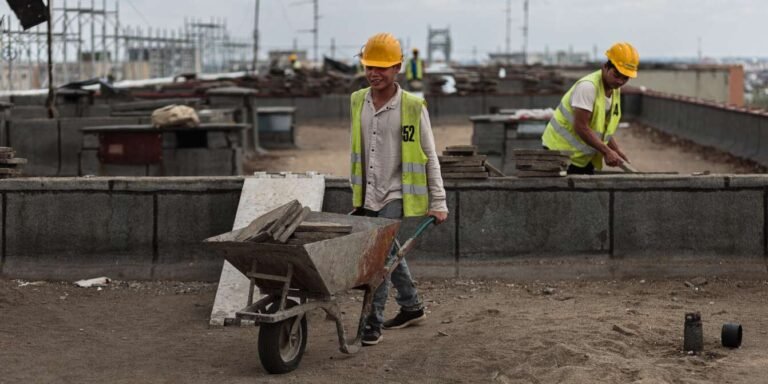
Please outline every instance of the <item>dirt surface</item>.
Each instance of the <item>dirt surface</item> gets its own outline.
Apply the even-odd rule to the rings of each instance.
[[[685,175],[704,172],[715,173],[765,173],[765,168],[722,152],[670,136],[649,128],[637,125],[633,125],[628,128],[619,128],[616,138],[636,168],[644,172],[675,172]],[[276,172],[280,171],[301,172],[313,171],[345,177],[349,175],[349,128],[345,122],[329,122],[311,122],[297,126],[297,148],[289,150],[270,150],[267,155],[250,159],[245,165],[245,172],[262,171]],[[448,145],[466,145],[471,143],[472,125],[469,121],[453,120],[445,122],[441,121],[433,122],[434,133],[437,147],[440,152]],[[609,172],[623,172],[617,168],[605,168]]]
[[[338,350],[334,325],[321,311],[310,313],[307,349],[298,370],[281,376],[268,375],[260,366],[257,349],[258,328],[208,328],[207,323],[215,293],[214,284],[159,282],[115,282],[104,288],[78,288],[69,283],[49,283],[0,280],[0,383],[365,383],[764,383],[768,374],[767,281],[711,281],[692,288],[680,281],[627,281],[522,283],[511,281],[443,280],[419,282],[419,289],[428,306],[428,319],[419,326],[385,332],[382,343],[353,355],[342,355]],[[685,312],[701,311],[704,327],[705,354],[689,355],[681,351]],[[720,347],[720,327],[731,320],[744,326],[744,341],[740,350]],[[358,317],[362,302],[357,290],[339,297],[349,325]],[[391,297],[387,312],[390,317],[396,309]]]

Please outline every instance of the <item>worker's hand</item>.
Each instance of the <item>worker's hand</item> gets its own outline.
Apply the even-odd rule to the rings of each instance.
[[[435,224],[441,224],[447,220],[448,216],[448,212],[430,210],[430,211],[427,212],[426,216],[432,216],[436,218]]]
[[[615,167],[621,165],[624,161],[624,160],[621,155],[617,152],[611,149],[609,149],[604,155],[604,159],[606,164],[610,166]]]

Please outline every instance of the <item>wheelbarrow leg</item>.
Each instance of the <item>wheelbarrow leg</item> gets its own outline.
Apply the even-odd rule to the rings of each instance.
[[[353,354],[358,352],[361,345],[361,341],[367,318],[371,311],[374,291],[370,286],[366,286],[361,315],[358,323],[358,327],[354,341],[349,342],[342,321],[342,317],[340,308],[337,302],[334,301],[332,305],[323,308],[330,317],[335,321],[340,349],[341,352],[347,354]]]

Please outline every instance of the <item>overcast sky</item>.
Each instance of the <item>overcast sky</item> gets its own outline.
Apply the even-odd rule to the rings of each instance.
[[[573,50],[592,53],[595,46],[600,56],[612,42],[624,40],[634,43],[642,57],[696,57],[699,38],[704,56],[711,57],[737,56],[768,56],[768,0],[530,0],[529,33],[529,51]],[[479,59],[487,58],[487,53],[505,49],[507,0],[391,0],[385,1],[341,0],[319,0],[320,26],[319,41],[321,54],[329,54],[331,38],[335,38],[338,57],[352,57],[370,35],[383,31],[393,32],[408,47],[426,48],[428,24],[435,28],[449,28],[454,45],[453,56],[460,59],[471,59],[475,49]],[[120,0],[120,20],[123,25],[177,28],[182,26],[185,16],[208,20],[212,17],[225,18],[233,35],[249,38],[252,32],[255,0]],[[299,32],[312,26],[312,0],[261,0],[261,15],[260,22],[262,54],[268,49],[293,47],[294,39],[311,54],[312,34]],[[522,48],[523,0],[512,0],[512,51]],[[115,0],[107,0],[107,9],[114,9]],[[54,7],[62,6],[64,0],[54,0]],[[7,4],[2,1],[3,13],[9,13]],[[76,6],[76,0],[68,0],[68,6]]]

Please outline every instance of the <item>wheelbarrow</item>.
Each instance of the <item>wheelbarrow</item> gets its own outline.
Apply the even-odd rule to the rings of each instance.
[[[401,224],[400,220],[345,215],[319,212],[311,212],[304,222],[330,222],[352,226],[351,233],[340,237],[299,245],[233,241],[240,231],[234,231],[204,240],[250,280],[248,299],[244,308],[236,313],[235,322],[244,323],[252,322],[259,326],[258,350],[261,363],[270,374],[293,372],[299,365],[306,347],[308,333],[306,313],[317,308],[324,310],[335,323],[341,353],[351,354],[359,351],[366,319],[371,311],[374,293],[412,247],[414,242],[435,219],[431,217],[425,218],[413,235],[400,246],[396,241],[397,257],[385,264]],[[355,338],[349,341],[343,322],[342,314],[336,295],[352,289],[364,290],[364,299]],[[265,296],[253,302],[256,287]]]

